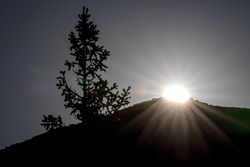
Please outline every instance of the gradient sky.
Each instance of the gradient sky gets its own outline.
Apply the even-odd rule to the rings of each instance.
[[[112,53],[107,63],[109,68],[105,78],[112,82],[117,82],[121,88],[132,85],[132,104],[155,97],[159,97],[165,85],[171,83],[180,83],[189,88],[194,98],[214,105],[250,107],[250,65],[250,1],[231,0],[199,0],[195,1],[185,0],[140,1],[94,0],[85,1],[75,0],[71,1],[67,0],[54,1],[50,0],[25,0],[19,1],[1,0],[0,11],[0,74],[1,78],[0,87],[1,94],[0,99],[0,148],[27,139],[44,131],[40,124],[43,114],[61,114],[66,123],[74,123],[74,118],[68,115],[63,106],[63,99],[55,85],[59,70],[63,69],[64,60],[69,56],[69,47],[68,34],[74,27],[78,20],[77,16],[82,10],[82,6],[86,5],[90,10],[91,18],[97,25],[100,32],[100,42]]]

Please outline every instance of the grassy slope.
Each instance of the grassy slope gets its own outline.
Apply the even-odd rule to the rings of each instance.
[[[235,132],[233,133],[248,134],[250,133],[250,109],[246,108],[227,107],[216,106],[214,107],[218,109],[218,110],[222,112],[226,115],[230,117],[235,120],[235,124],[232,124],[230,125],[231,129]]]
[[[124,109],[109,117],[107,122],[102,123],[95,129],[82,129],[80,125],[75,125],[56,130],[51,132],[45,133],[19,144],[12,145],[4,150],[0,150],[0,157],[14,162],[26,162],[31,159],[38,161],[45,162],[52,161],[60,163],[77,161],[82,158],[90,162],[98,163],[99,162],[110,164],[115,166],[117,162],[121,162],[129,164],[136,161],[139,164],[143,163],[145,164],[165,161],[164,163],[174,162],[178,160],[179,154],[183,151],[182,147],[178,147],[178,140],[176,144],[172,144],[170,138],[171,134],[166,125],[163,129],[164,134],[154,133],[154,142],[146,146],[138,147],[138,140],[141,136],[141,132],[149,125],[149,121],[161,108],[158,103],[161,99],[155,99],[146,101]],[[235,141],[240,145],[239,148],[244,148],[241,155],[237,156],[234,162],[238,163],[238,160],[244,159],[244,155],[250,147],[248,140],[250,135],[250,109],[222,107],[208,105],[208,104],[195,101],[191,102],[195,106],[210,119],[227,134],[234,136],[236,135]],[[210,132],[206,131],[206,127],[200,127],[205,129],[204,141],[213,154],[216,160],[221,159],[221,163],[225,162],[224,160],[234,157],[235,151],[228,152],[228,147],[222,143],[210,138]],[[191,132],[189,138],[190,138],[189,145],[193,150],[186,155],[192,154],[190,159],[203,160],[205,155],[199,146],[197,138]],[[145,115],[127,131],[125,131],[130,133],[124,133],[124,127],[133,120],[143,114]],[[177,131],[177,135],[181,133],[179,125],[173,131]],[[162,122],[155,121],[152,127],[156,127]],[[147,136],[144,141],[150,141],[152,136]],[[158,128],[154,128],[153,131],[157,132]],[[184,144],[180,140],[179,145]],[[170,143],[165,144],[168,139]],[[163,157],[156,157],[157,154]],[[186,163],[186,156],[183,163]],[[159,119],[163,118],[160,114]],[[83,152],[79,155],[77,152]],[[156,108],[152,107],[156,104]],[[169,150],[166,153],[165,149]],[[166,157],[168,157],[166,162]]]
[[[220,113],[220,116],[213,116],[213,114],[207,113],[208,117],[214,122],[221,128],[229,133],[235,134],[238,135],[250,134],[250,110],[249,108],[229,107],[217,106],[209,105],[209,104],[197,101],[192,101],[192,103],[198,106],[201,104],[204,107],[200,109],[203,110],[205,109],[203,108],[207,108],[211,109],[216,112]],[[118,119],[122,119],[123,124],[126,124],[129,120],[130,119],[143,111],[151,106],[160,99],[153,99],[151,100],[145,101],[141,103],[136,104],[121,111],[114,116],[120,118]]]

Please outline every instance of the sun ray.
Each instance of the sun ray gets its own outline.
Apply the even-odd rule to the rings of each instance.
[[[220,121],[226,121],[227,124],[232,124],[234,126],[239,126],[241,128],[245,128],[248,126],[244,124],[238,120],[237,120],[234,118],[230,116],[225,114],[221,111],[217,109],[215,108],[217,107],[211,107],[205,104],[200,103],[196,102],[194,102],[195,105],[205,111],[209,111],[210,113],[211,114],[212,114],[218,118],[222,120]]]
[[[201,121],[202,125],[207,127],[208,129],[212,131],[213,136],[217,138],[219,142],[220,139],[222,141],[220,142],[225,142],[230,145],[233,146],[233,143],[232,142],[221,129],[206,116],[197,106],[193,105],[192,106],[193,110],[191,111],[194,111],[198,119]]]
[[[133,133],[139,137],[137,137],[136,146],[144,148],[155,148],[158,157],[165,155],[172,156],[179,159],[185,160],[196,159],[195,155],[199,155],[201,153],[209,158],[210,152],[211,136],[212,138],[212,142],[216,142],[225,145],[230,146],[230,148],[235,149],[233,143],[214,121],[210,114],[218,112],[210,108],[208,108],[200,102],[198,106],[196,101],[192,100],[181,105],[167,101],[162,98],[160,98],[142,110],[137,116],[132,118],[122,129],[123,132]],[[223,119],[224,117],[220,113],[215,115]]]

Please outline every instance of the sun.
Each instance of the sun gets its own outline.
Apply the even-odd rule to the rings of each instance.
[[[188,90],[188,89],[183,86],[176,84],[174,85],[168,86],[163,90],[162,97],[163,97],[167,100],[173,102],[179,103],[183,103],[187,102],[190,98],[190,94]]]

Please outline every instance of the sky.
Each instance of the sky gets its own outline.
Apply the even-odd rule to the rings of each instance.
[[[250,2],[238,0],[175,0],[171,1],[165,0],[144,1],[90,0],[58,0],[24,0],[20,1],[8,0],[1,0],[0,11],[0,82],[0,148],[28,139],[45,131],[40,125],[43,115],[52,114],[56,115],[60,114],[66,124],[76,123],[75,119],[64,109],[63,98],[56,86],[56,78],[59,74],[59,70],[64,69],[64,60],[70,57],[68,35],[74,28],[78,20],[77,15],[81,13],[83,4],[90,9],[91,18],[95,23],[100,31],[100,42],[111,54],[107,62],[108,70],[104,77],[111,82],[117,82],[121,88],[132,85],[131,104],[161,96],[164,87],[169,84],[178,83],[187,86],[193,98],[213,105],[246,107],[250,107],[250,65]]]

